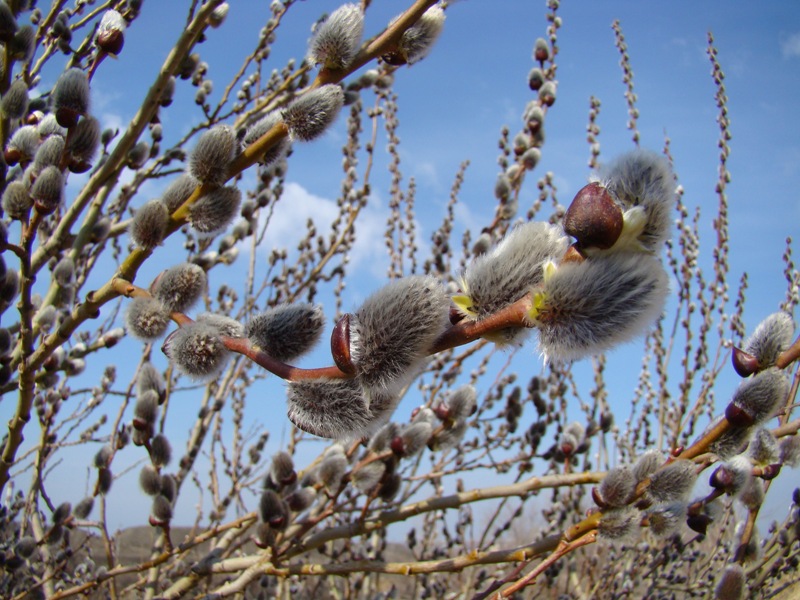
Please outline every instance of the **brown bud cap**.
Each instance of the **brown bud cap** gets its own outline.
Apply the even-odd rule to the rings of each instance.
[[[349,374],[355,374],[355,369],[351,357],[350,330],[350,314],[344,314],[337,322],[334,327],[331,337],[331,351],[333,359],[337,367],[343,372]]]
[[[734,427],[749,427],[755,424],[755,420],[751,414],[733,402],[731,402],[726,408],[725,413],[725,417]]]
[[[712,518],[708,514],[700,513],[702,514],[692,515],[690,514],[687,518],[687,525],[693,530],[701,535],[705,535],[707,531],[708,525],[712,522]]]
[[[96,46],[109,54],[116,56],[121,52],[124,44],[124,32],[110,28],[110,30],[99,32],[96,39]]]
[[[761,472],[760,477],[765,480],[769,480],[773,479],[778,476],[781,470],[782,464],[778,463],[767,465],[761,468]]]
[[[584,187],[577,193],[564,217],[564,229],[566,233],[576,238],[578,246],[582,248],[593,247],[604,249],[611,248],[620,236],[623,226],[623,216],[621,208],[614,201],[607,189],[597,182],[593,182]]]
[[[743,377],[748,377],[757,371],[759,367],[758,358],[750,354],[739,348],[733,347],[732,360],[733,367],[737,374]]]

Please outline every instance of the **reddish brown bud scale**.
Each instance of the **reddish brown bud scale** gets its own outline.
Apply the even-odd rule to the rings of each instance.
[[[355,374],[355,368],[351,359],[350,326],[351,314],[344,314],[337,322],[334,327],[331,337],[331,353],[335,364],[341,371],[347,374]]]
[[[754,356],[737,347],[734,347],[731,358],[735,372],[742,377],[748,377],[757,371],[759,367],[758,359]]]
[[[109,54],[116,56],[120,53],[124,45],[124,35],[122,31],[111,29],[100,33],[97,35],[96,42],[97,47]]]
[[[725,413],[725,417],[734,427],[749,427],[755,424],[755,421],[751,414],[750,414],[742,408],[738,406],[732,401],[726,408]]]
[[[622,231],[623,225],[623,217],[622,210],[613,199],[608,191],[599,182],[593,182],[584,187],[577,193],[564,217],[564,229],[566,233],[576,238],[578,247],[584,248],[593,247],[604,249],[611,248],[617,241]]]

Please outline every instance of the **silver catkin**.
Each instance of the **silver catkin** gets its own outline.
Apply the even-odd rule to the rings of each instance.
[[[335,120],[339,113],[344,102],[344,92],[338,84],[327,84],[309,91],[298,98],[283,111],[282,116],[287,127],[291,138],[303,141],[310,141],[322,135]]]
[[[287,392],[288,418],[299,429],[320,437],[339,439],[359,437],[369,431],[374,425],[374,418],[360,384],[355,380],[335,380],[322,379],[293,382],[289,384]]]
[[[231,127],[223,125],[218,125],[202,134],[190,155],[189,168],[191,175],[201,182],[217,185],[223,185],[227,178],[227,172],[228,166],[235,156],[237,145],[236,137]]]
[[[321,306],[303,303],[277,306],[253,317],[246,325],[246,334],[252,343],[277,360],[285,362],[293,360],[310,350],[319,340],[325,325],[324,315]]]
[[[225,186],[211,191],[200,198],[190,206],[188,219],[193,228],[202,234],[211,236],[225,229],[237,214],[241,203],[241,193],[239,189],[233,186]]]
[[[171,312],[186,312],[202,297],[207,285],[207,279],[205,271],[197,265],[190,263],[182,263],[166,270],[157,278],[152,287],[152,294],[163,304],[166,311]]]
[[[779,355],[791,345],[794,328],[794,324],[790,314],[783,312],[778,312],[770,315],[759,324],[744,344],[742,349],[755,357],[762,368],[774,365]]]
[[[321,65],[325,68],[334,69],[346,69],[355,56],[359,48],[363,31],[364,14],[358,4],[350,3],[341,6],[331,13],[325,21],[318,26],[310,43],[308,54],[310,62]]]

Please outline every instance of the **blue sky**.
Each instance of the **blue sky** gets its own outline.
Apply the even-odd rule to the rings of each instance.
[[[764,3],[737,1],[724,4],[688,2],[591,2],[587,0],[562,2],[558,47],[558,100],[548,114],[542,161],[527,182],[519,205],[528,208],[536,194],[535,180],[547,171],[553,171],[561,202],[566,205],[587,180],[589,148],[585,138],[590,95],[600,98],[601,160],[632,149],[619,58],[610,24],[617,18],[621,21],[633,67],[642,146],[660,151],[667,134],[687,205],[701,209],[701,233],[709,237],[716,196],[719,130],[706,43],[707,31],[713,32],[726,79],[732,132],[729,185],[732,283],[746,270],[750,277],[750,298],[745,317],[750,328],[782,302],[786,288],[780,259],[787,235],[797,235],[800,212],[800,121],[797,110],[800,93],[800,4],[791,1]],[[443,216],[452,181],[461,161],[470,160],[456,226],[476,232],[493,216],[498,134],[504,125],[518,131],[523,107],[533,96],[526,83],[534,40],[545,33],[544,3],[521,0],[460,0],[450,6],[444,34],[432,54],[414,67],[400,69],[396,76],[404,177],[416,179],[418,217],[422,239],[427,239]],[[118,61],[103,64],[93,82],[95,113],[104,125],[125,127],[185,21],[181,2],[145,2],[141,19],[126,33],[126,45]],[[287,206],[292,206],[262,252],[265,258],[274,244],[291,246],[300,216],[313,215],[323,231],[339,190],[343,123],[339,123],[323,140],[296,147],[290,164]],[[216,85],[211,97],[215,101],[269,17],[268,1],[233,0],[226,25],[210,32],[199,50]],[[358,275],[347,287],[345,310],[351,309],[380,284],[386,263],[381,262],[388,179],[374,179],[375,198],[361,232],[369,233],[351,265]],[[278,33],[271,61],[280,70],[289,56],[303,56],[313,20],[340,4],[323,0],[296,2]],[[138,492],[124,496],[120,490],[136,486],[134,470],[112,495],[109,516],[112,527],[145,522],[149,507]],[[178,90],[174,107],[163,114],[165,142],[178,137],[203,117],[193,103],[194,89],[185,83]],[[374,34],[407,3],[394,0],[375,0],[367,16],[367,34]],[[250,405],[247,417],[258,423],[270,422],[274,452],[287,426],[275,404],[266,409]],[[85,479],[86,467],[77,462],[72,469],[53,472],[51,485],[69,489],[75,478]],[[620,387],[630,387],[639,365],[635,349],[621,352],[615,359],[634,370],[620,377]],[[175,444],[179,447],[188,434],[183,419],[176,419]],[[185,487],[183,509],[193,515],[194,491]],[[524,359],[538,371],[541,362],[532,347]],[[402,404],[397,419],[405,421],[414,403]],[[192,417],[198,408],[186,396],[185,417]],[[159,191],[154,187],[145,190],[138,202],[143,203]],[[711,265],[708,245],[700,259],[708,270]],[[11,409],[7,402],[0,404],[0,419]],[[212,285],[228,275],[214,271]],[[166,251],[156,258],[160,268],[168,257]],[[83,493],[76,490],[68,500],[77,502]],[[279,387],[264,394],[280,396]]]

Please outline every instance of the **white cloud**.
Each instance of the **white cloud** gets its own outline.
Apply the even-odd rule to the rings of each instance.
[[[781,49],[783,57],[788,59],[789,58],[800,57],[800,32],[799,32],[783,38],[780,42]]]
[[[314,223],[318,235],[327,235],[333,222],[340,212],[335,200],[322,197],[313,194],[297,183],[289,182],[285,186],[283,195],[275,206],[265,239],[266,253],[275,248],[294,249],[307,232],[306,224],[309,219]],[[379,203],[372,201],[360,213],[356,222],[356,240],[350,254],[349,268],[365,267],[373,276],[384,276],[388,265],[384,242],[384,234],[387,212]]]

